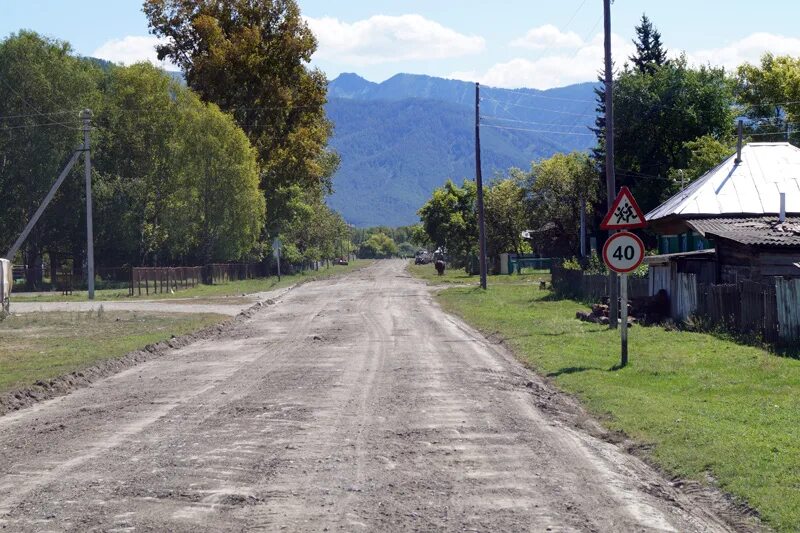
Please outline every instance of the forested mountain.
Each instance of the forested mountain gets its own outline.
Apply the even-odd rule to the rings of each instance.
[[[329,84],[327,112],[336,129],[330,145],[341,155],[341,165],[334,179],[335,192],[328,202],[351,223],[360,226],[409,224],[417,220],[416,212],[435,188],[449,179],[474,178],[474,83],[417,75],[399,74],[380,84],[368,81],[354,74],[342,74]],[[593,83],[585,83],[546,91],[524,89],[513,91],[481,87],[483,177],[488,181],[494,173],[515,166],[528,169],[532,160],[550,156],[558,151],[588,150],[595,142],[588,129],[594,118]]]

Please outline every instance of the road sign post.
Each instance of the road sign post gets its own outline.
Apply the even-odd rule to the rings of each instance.
[[[621,339],[621,359],[620,366],[625,367],[628,362],[628,274],[636,269],[643,261],[645,249],[644,244],[640,238],[627,230],[646,226],[647,222],[641,210],[627,187],[622,187],[601,225],[601,229],[612,230],[621,230],[610,237],[606,242],[603,248],[603,260],[610,269],[620,274],[619,278],[620,310],[621,327],[620,331]],[[610,321],[617,322],[618,316],[609,316]]]
[[[276,237],[273,241],[272,246],[273,250],[273,254],[276,260],[277,264],[277,271],[278,281],[282,280],[281,279],[280,261],[282,244],[279,238]]]

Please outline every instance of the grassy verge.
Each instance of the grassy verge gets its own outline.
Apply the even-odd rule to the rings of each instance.
[[[289,275],[282,276],[279,282],[276,276],[271,277],[229,282],[215,285],[199,285],[193,288],[179,291],[172,294],[168,293],[146,295],[143,288],[141,297],[137,294],[130,298],[127,289],[115,289],[99,290],[95,292],[95,300],[100,301],[109,301],[133,299],[214,298],[221,298],[271,290],[289,286],[302,281],[321,279],[350,272],[354,270],[370,264],[371,260],[355,260],[346,265],[333,265],[329,267],[323,267],[318,271],[310,271]],[[75,291],[72,295],[64,296],[57,292],[51,293],[38,293],[29,295],[24,293],[12,293],[12,301],[27,302],[44,302],[83,301],[87,299],[87,291]]]
[[[39,380],[46,380],[90,366],[102,360],[114,358],[152,343],[190,333],[229,318],[223,315],[211,314],[172,314],[100,311],[81,313],[54,312],[11,315],[0,323],[0,392],[32,385]]]
[[[613,370],[619,359],[619,333],[600,326],[575,320],[575,312],[585,306],[570,300],[552,301],[549,292],[527,287],[494,285],[486,292],[470,287],[451,288],[438,295],[441,304],[485,332],[497,333],[505,338],[519,358],[535,370],[552,378],[559,387],[578,396],[610,429],[619,430],[642,443],[652,445],[652,458],[670,473],[704,482],[715,478],[719,487],[757,508],[767,523],[779,531],[800,531],[800,360],[774,356],[757,347],[745,346],[707,334],[638,327],[630,329],[630,364],[625,369]]]
[[[407,268],[412,275],[433,284],[474,285],[478,285],[480,280],[478,275],[468,275],[463,268],[447,268],[442,276],[438,275],[433,264],[420,265],[416,265],[411,262]],[[549,270],[539,270],[525,269],[522,274],[500,275],[490,275],[487,280],[487,285],[500,284],[533,284],[537,285],[541,281],[545,281],[549,283],[551,278]]]

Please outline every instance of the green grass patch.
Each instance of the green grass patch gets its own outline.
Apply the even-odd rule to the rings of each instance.
[[[105,312],[100,310],[91,312],[51,312],[10,315],[0,323],[0,392],[32,385],[39,380],[46,380],[88,367],[102,360],[114,358],[156,342],[197,331],[205,327],[225,320],[230,317],[214,314],[178,314],[127,312]]]
[[[133,297],[129,296],[127,288],[123,289],[107,289],[95,291],[95,301],[112,301],[138,299],[146,299],[150,300],[161,299],[190,298],[216,298],[232,296],[237,296],[287,287],[300,282],[327,278],[347,273],[370,264],[372,260],[355,260],[346,265],[332,265],[328,267],[322,267],[317,271],[306,271],[291,275],[282,276],[280,282],[276,276],[208,285],[201,284],[195,287],[170,293],[162,293],[158,294],[151,292],[147,296],[143,286],[141,297],[137,291]],[[28,294],[22,293],[12,293],[12,306],[14,301],[25,302],[46,302],[85,301],[88,297],[86,291],[76,291],[71,295],[65,296],[57,292]]]
[[[610,429],[619,430],[641,443],[652,445],[652,458],[670,473],[704,482],[712,475],[720,487],[756,508],[768,524],[780,531],[800,531],[800,360],[776,356],[756,347],[743,345],[708,334],[635,326],[629,330],[630,364],[621,370],[613,369],[619,361],[619,332],[575,319],[575,311],[587,309],[583,304],[568,300],[553,301],[549,292],[530,287],[490,284],[489,291],[463,287],[447,289],[437,296],[445,309],[457,314],[486,333],[496,333],[505,338],[519,358],[535,370],[552,378],[558,386],[580,398]]]
[[[412,275],[433,284],[474,285],[480,285],[480,275],[468,275],[463,268],[447,268],[442,276],[438,275],[433,264],[417,265],[410,262],[407,269]],[[538,285],[541,280],[549,283],[551,278],[549,270],[542,270],[524,269],[521,274],[501,275],[490,275],[487,279],[487,285],[502,284],[534,284]]]

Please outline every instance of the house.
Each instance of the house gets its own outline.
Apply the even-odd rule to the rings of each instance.
[[[659,255],[647,259],[655,285],[665,289],[672,283],[671,278],[678,273],[695,273],[698,283],[733,283],[744,280],[763,281],[775,276],[800,277],[800,269],[793,264],[800,261],[800,150],[789,143],[749,143],[732,156],[646,215],[650,229],[658,233]]]

